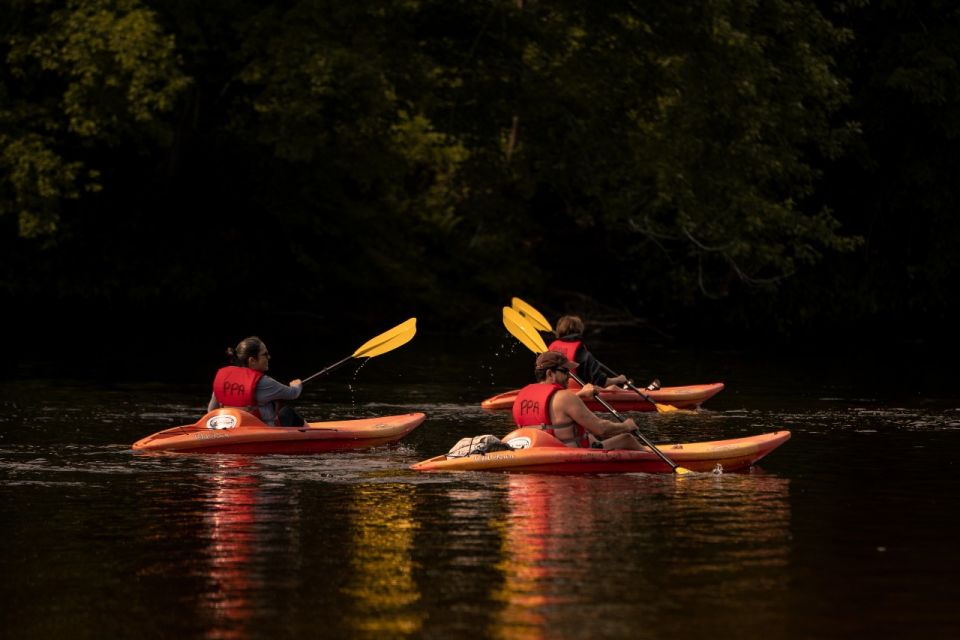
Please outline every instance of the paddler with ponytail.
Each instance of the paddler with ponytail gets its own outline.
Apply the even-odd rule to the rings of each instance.
[[[591,398],[598,390],[590,382],[576,392],[567,388],[570,372],[576,365],[563,354],[556,351],[545,351],[537,357],[535,371],[537,383],[528,385],[519,391],[513,406],[513,417],[517,427],[535,427],[545,430],[569,447],[639,450],[643,448],[638,440],[630,434],[638,429],[632,418],[622,422],[614,422],[600,418],[586,407],[582,398]]]
[[[270,354],[262,340],[255,336],[244,338],[235,348],[227,348],[226,353],[231,363],[217,371],[213,386],[213,393],[208,406],[208,411],[223,407],[236,407],[252,413],[267,425],[292,426],[303,426],[306,421],[289,406],[280,406],[280,401],[297,399],[302,391],[302,382],[297,378],[286,386],[264,373],[269,369]]]

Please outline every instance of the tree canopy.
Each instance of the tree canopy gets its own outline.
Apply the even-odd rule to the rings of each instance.
[[[957,306],[939,287],[956,271],[957,253],[944,229],[955,231],[953,167],[960,120],[958,113],[959,10],[938,2],[820,4],[806,0],[604,2],[380,0],[345,3],[320,0],[261,2],[122,0],[10,0],[1,21],[5,64],[0,75],[0,197],[5,297],[20,304],[52,300],[96,307],[149,309],[241,300],[251,308],[323,314],[330,304],[349,306],[356,318],[373,315],[387,303],[422,308],[444,320],[461,319],[523,291],[555,301],[574,291],[672,327],[703,325],[705,310],[719,326],[774,332],[874,317],[880,310],[895,322],[922,308],[946,319]],[[893,304],[884,281],[892,276],[910,298]],[[893,221],[910,211],[909,228]]]

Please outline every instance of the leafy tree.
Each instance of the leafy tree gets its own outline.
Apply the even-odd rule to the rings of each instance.
[[[598,226],[590,274],[602,263],[649,275],[659,273],[667,287],[713,295],[726,294],[731,282],[773,282],[818,259],[824,250],[849,249],[856,241],[843,237],[828,210],[809,210],[803,200],[813,192],[820,158],[837,155],[854,125],[833,122],[831,116],[846,98],[845,83],[835,75],[831,52],[850,35],[833,27],[805,2],[624,3],[585,7],[575,2],[558,12],[553,4],[527,5],[549,32],[538,34],[527,48],[522,86],[534,86],[520,119],[525,125],[518,157],[527,162],[525,180],[532,183],[530,202],[550,203],[554,227],[570,226],[574,233],[554,235],[574,248],[582,234]]]
[[[28,238],[54,235],[64,200],[76,199],[84,192],[100,191],[100,168],[90,161],[90,150],[129,137],[169,137],[169,130],[159,115],[171,111],[176,97],[189,82],[180,71],[174,38],[158,26],[155,13],[138,0],[69,0],[65,2],[12,0],[5,15],[5,70],[0,80],[0,142],[3,177],[0,189],[0,214],[17,215],[21,235]]]
[[[173,296],[184,303],[268,291],[258,304],[275,309],[277,297],[299,308],[322,309],[330,299],[352,301],[359,316],[376,312],[385,300],[402,300],[460,316],[520,290],[568,288],[619,301],[636,312],[648,298],[661,300],[660,309],[740,292],[744,284],[774,287],[786,277],[856,243],[814,193],[825,161],[838,156],[858,126],[837,114],[849,97],[833,56],[849,44],[850,31],[836,28],[807,0],[583,3],[499,0],[485,2],[288,0],[268,3],[185,0],[18,0],[4,24],[7,68],[0,77],[4,171],[0,204],[20,218],[20,236],[63,238],[62,211],[70,201],[75,242],[45,257],[50,266],[97,242],[103,288],[161,305]],[[94,201],[84,190],[102,190]]]

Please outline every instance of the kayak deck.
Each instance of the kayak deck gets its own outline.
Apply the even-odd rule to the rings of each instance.
[[[567,447],[545,432],[538,429],[520,428],[505,436],[502,441],[514,449],[452,458],[442,455],[411,465],[412,469],[420,471],[438,471],[481,470],[557,473],[611,473],[624,472],[671,473],[673,469],[652,451],[585,449]],[[659,449],[676,464],[692,471],[711,472],[719,463],[724,471],[734,471],[749,467],[791,438],[789,430],[770,433],[735,439],[702,442],[657,445]]]
[[[695,409],[724,389],[722,381],[714,383],[671,387],[663,387],[657,390],[643,390],[642,393],[658,404],[668,404],[678,408]],[[619,411],[655,411],[655,405],[647,401],[634,391],[629,389],[620,389],[613,391],[602,391],[599,396]],[[511,410],[520,389],[516,389],[493,396],[481,402],[481,409],[488,411],[500,411]],[[593,411],[606,411],[605,407],[595,400],[588,400],[584,403]]]
[[[210,412],[194,424],[169,428],[146,437],[134,443],[132,449],[142,451],[165,451],[219,453],[277,453],[290,454],[313,453],[370,447],[397,441],[408,434],[425,420],[425,413],[415,413],[369,418],[307,423],[305,427],[268,426],[250,413],[234,408],[222,408]]]

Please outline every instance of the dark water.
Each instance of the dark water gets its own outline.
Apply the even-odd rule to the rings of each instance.
[[[645,369],[672,385],[724,380],[729,387],[695,415],[636,415],[646,434],[657,442],[719,439],[789,428],[794,438],[748,473],[678,477],[637,474],[578,476],[480,474],[416,474],[407,465],[445,451],[461,436],[509,431],[509,417],[481,413],[479,400],[524,381],[530,358],[507,346],[482,354],[431,347],[429,356],[392,355],[311,386],[299,409],[312,420],[425,410],[429,419],[398,446],[315,456],[134,455],[129,443],[162,428],[195,421],[205,400],[205,386],[25,378],[3,384],[0,424],[1,636],[11,638],[198,637],[221,638],[308,637],[676,638],[685,637],[841,638],[957,637],[958,516],[956,451],[960,445],[960,399],[937,367],[858,357],[747,357],[724,352],[666,352],[645,356]]]

